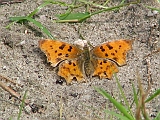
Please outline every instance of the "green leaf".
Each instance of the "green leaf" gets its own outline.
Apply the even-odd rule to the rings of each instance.
[[[29,17],[33,17],[33,15],[34,15],[41,9],[47,5],[52,4],[49,2],[45,2],[39,6],[32,12],[27,16]]]
[[[47,28],[46,28],[39,22],[34,19],[30,18],[32,17],[27,17],[23,16],[25,17],[21,16],[23,17],[10,17],[9,19],[12,21],[17,22],[22,21],[26,21],[26,20],[31,22],[41,29],[44,33],[48,35],[48,37],[52,38],[50,39],[55,39],[51,34]]]
[[[159,111],[155,119],[153,120],[160,120],[160,113]]]
[[[160,89],[159,89],[157,90],[156,90],[154,94],[149,97],[145,102],[145,103],[150,101],[156,97],[156,96],[160,95]]]
[[[138,97],[135,87],[135,86],[132,82],[132,87],[134,95],[134,100],[137,107],[138,107]]]
[[[120,112],[124,114],[123,115],[129,119],[130,120],[134,120],[134,118],[129,114],[127,109],[121,104],[118,102],[107,93],[107,92],[100,88],[95,88],[97,92],[98,92],[104,96],[104,97],[109,99]]]
[[[128,102],[122,87],[115,73],[114,75],[116,79],[116,83],[117,81],[118,87],[119,89],[121,94],[126,106],[128,107],[128,110],[133,117],[133,114],[131,110]]]
[[[156,11],[160,12],[160,9],[153,7],[145,5],[145,7],[146,7],[152,10],[156,10]]]
[[[65,14],[55,15],[57,16],[59,20],[56,21],[58,22],[80,22],[86,20],[89,16],[90,18],[90,14],[87,12],[85,13],[69,13]]]
[[[115,112],[107,110],[104,111],[107,113],[113,115],[122,120],[131,120],[129,119],[123,115],[115,113]]]
[[[20,120],[20,117],[22,113],[23,108],[24,108],[26,96],[27,96],[27,91],[25,91],[22,101],[22,104],[21,102],[20,107],[17,120]]]

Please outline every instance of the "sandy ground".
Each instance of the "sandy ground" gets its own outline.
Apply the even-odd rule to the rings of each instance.
[[[4,28],[9,24],[9,17],[16,16],[22,16],[26,15],[42,3],[42,0],[37,0],[37,2],[27,0],[22,3],[18,3],[9,5],[0,5],[0,75],[7,77],[24,86],[21,87],[15,86],[2,80],[1,80],[23,96],[24,93],[27,89],[27,99],[29,99],[31,104],[35,103],[44,109],[41,114],[30,112],[30,106],[25,107],[29,113],[23,111],[21,117],[24,120],[45,120],[43,119],[52,120],[56,120],[60,119],[60,110],[62,110],[62,120],[97,120],[110,119],[105,116],[104,109],[112,108],[113,105],[107,100],[103,98],[100,94],[95,91],[94,87],[98,87],[102,88],[112,95],[116,99],[120,100],[119,90],[114,77],[111,81],[106,79],[100,80],[98,78],[94,78],[90,81],[86,83],[80,83],[74,82],[68,87],[64,81],[62,85],[56,83],[56,81],[61,79],[57,75],[55,70],[47,63],[45,55],[40,50],[38,46],[38,41],[41,39],[48,38],[40,30],[31,23],[27,26],[25,25],[15,24],[9,29]],[[153,81],[151,93],[159,88],[160,88],[160,53],[153,54],[144,60],[144,57],[160,47],[159,37],[160,35],[160,25],[159,23],[160,17],[159,13],[153,14],[151,10],[147,9],[142,5],[144,4],[155,7],[159,8],[158,3],[153,2],[142,2],[143,4],[133,5],[121,8],[118,12],[107,12],[96,15],[90,18],[84,23],[54,23],[55,14],[64,12],[66,9],[58,6],[50,5],[41,10],[34,18],[39,21],[49,29],[54,37],[65,42],[72,43],[79,38],[78,30],[80,26],[82,36],[87,40],[94,45],[97,45],[106,41],[110,41],[120,39],[134,39],[133,48],[129,53],[127,57],[127,65],[119,68],[119,72],[117,75],[122,85],[128,100],[133,101],[133,96],[131,84],[131,80],[137,87],[137,70],[139,74],[143,84],[144,89],[147,90],[148,70],[150,71],[152,81]],[[19,106],[16,105],[19,104],[18,100],[11,98],[9,93],[0,88],[0,119],[5,120],[10,119],[16,119],[18,115]],[[160,97],[158,97],[148,104],[146,108],[150,116],[153,117],[160,111]],[[115,2],[111,5],[117,4]]]

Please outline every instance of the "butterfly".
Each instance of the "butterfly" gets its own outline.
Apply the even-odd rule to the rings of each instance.
[[[86,81],[87,78],[91,78],[97,75],[100,79],[104,78],[111,79],[113,74],[118,72],[118,66],[122,66],[126,64],[126,55],[128,51],[132,48],[132,40],[118,40],[110,42],[107,42],[89,49],[90,48],[86,42],[82,48],[81,49],[78,45],[74,45],[64,42],[57,40],[45,39],[39,41],[39,46],[40,48],[45,54],[47,56],[48,62],[50,62],[53,67],[57,67],[58,65],[58,75],[65,79],[67,84],[71,83],[73,79],[75,79],[79,82]]]

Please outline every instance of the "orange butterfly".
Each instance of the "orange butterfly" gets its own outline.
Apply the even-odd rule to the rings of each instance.
[[[49,61],[53,67],[59,66],[58,73],[58,75],[62,77],[66,80],[67,84],[70,84],[74,78],[79,82],[84,81],[87,79],[85,78],[90,78],[93,76],[99,76],[100,79],[105,78],[111,79],[113,74],[118,72],[118,67],[116,65],[121,66],[126,64],[126,56],[127,52],[131,49],[132,41],[130,40],[119,40],[111,42],[107,42],[93,48],[93,49],[89,50],[89,48],[87,44],[84,45],[83,49],[81,49],[75,45],[73,45],[60,41],[47,39],[45,40],[40,40],[39,43],[40,48],[46,55],[48,59],[48,63]]]

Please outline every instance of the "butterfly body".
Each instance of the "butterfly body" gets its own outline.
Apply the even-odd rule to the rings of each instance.
[[[49,62],[50,62],[53,67],[59,66],[58,73],[58,75],[62,77],[66,80],[67,84],[71,83],[73,79],[75,79],[80,82],[82,81],[86,81],[87,78],[92,79],[90,78],[97,75],[100,79],[105,78],[111,79],[113,73],[119,72],[118,71],[117,65],[120,66],[126,64],[126,55],[127,51],[131,49],[131,41],[129,40],[120,40],[112,42],[108,42],[95,47],[94,48],[90,50],[87,44],[84,45],[82,50],[76,46],[60,41],[45,39],[47,40],[43,40],[39,41],[39,45],[41,50],[46,54],[48,61]]]
[[[93,72],[93,68],[94,70],[92,60],[92,55],[90,53],[89,46],[88,48],[87,43],[83,48],[83,56],[84,60],[83,65],[82,65],[85,76],[86,77],[90,78],[93,76],[91,76]]]

